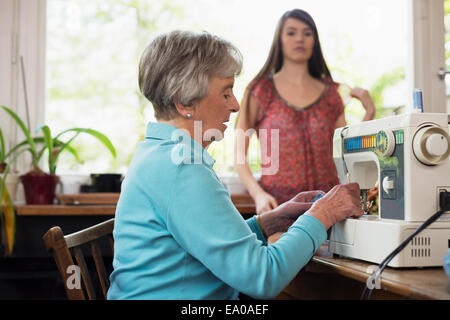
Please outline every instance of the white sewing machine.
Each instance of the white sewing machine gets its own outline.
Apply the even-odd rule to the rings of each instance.
[[[363,196],[378,183],[378,215],[365,215],[358,219],[347,219],[336,224],[332,227],[329,244],[329,251],[336,254],[377,263],[381,263],[398,245],[414,232],[419,225],[439,210],[441,205],[440,194],[444,190],[450,192],[450,140],[448,132],[448,115],[433,113],[412,113],[359,123],[335,130],[333,144],[333,157],[341,183],[358,182]],[[392,267],[442,266],[444,257],[450,247],[450,210],[414,238],[388,265]]]

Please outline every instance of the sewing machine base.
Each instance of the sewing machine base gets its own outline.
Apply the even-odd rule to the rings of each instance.
[[[340,222],[333,226],[330,237],[329,246],[329,251],[334,254],[367,261],[378,264],[382,262],[398,245],[414,232],[421,223],[416,223],[386,219],[380,219],[376,216],[365,216],[358,219],[348,219]],[[437,221],[417,235],[388,265],[391,267],[422,267],[443,266],[443,257],[446,255],[450,245],[450,221]]]

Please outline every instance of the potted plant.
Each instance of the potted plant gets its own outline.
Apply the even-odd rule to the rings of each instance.
[[[13,207],[13,203],[18,182],[18,175],[16,174],[11,175],[9,172],[11,166],[17,158],[23,151],[14,153],[14,150],[7,151],[2,129],[0,127],[0,202],[1,206],[0,217],[0,237],[4,256],[11,256],[14,247],[15,237],[15,212]]]
[[[55,189],[59,179],[56,173],[57,162],[60,154],[64,151],[68,151],[72,153],[79,162],[80,160],[76,151],[69,145],[79,134],[84,133],[91,135],[102,143],[111,153],[113,157],[116,157],[116,152],[114,147],[110,140],[103,134],[93,129],[87,128],[73,128],[67,129],[53,136],[50,129],[46,124],[35,129],[42,132],[42,136],[33,138],[29,130],[17,114],[5,106],[1,106],[17,123],[26,137],[26,139],[15,146],[11,151],[14,152],[22,152],[26,150],[30,152],[32,160],[32,166],[30,171],[20,177],[22,183],[24,187],[26,204],[49,204],[53,203],[55,193]],[[48,174],[40,168],[39,163],[46,150],[48,155]],[[66,141],[61,140],[61,136],[72,133],[72,136]]]
[[[15,147],[8,151],[6,145],[3,133],[0,127],[0,202],[1,206],[0,217],[0,237],[3,250],[4,256],[11,256],[14,247],[15,237],[15,212],[13,206],[13,202],[15,198],[15,195],[19,178],[17,174],[12,174],[9,172],[11,166],[20,154],[27,150],[19,150]]]

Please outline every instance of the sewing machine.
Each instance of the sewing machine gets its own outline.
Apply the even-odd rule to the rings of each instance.
[[[448,132],[448,115],[433,113],[411,113],[364,122],[336,129],[333,140],[333,157],[341,183],[356,182],[360,185],[364,206],[367,193],[378,181],[378,214],[367,214],[357,219],[350,218],[336,224],[332,227],[329,244],[329,252],[379,264],[403,241],[415,231],[417,227],[439,210],[448,199],[440,194],[444,191],[450,192],[450,140]],[[450,211],[447,211],[435,222],[419,234],[388,264],[392,267],[409,267],[442,266],[444,257],[450,247]]]

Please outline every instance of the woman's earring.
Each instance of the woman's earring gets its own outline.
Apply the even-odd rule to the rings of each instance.
[[[189,119],[193,116],[189,113],[187,113],[186,116],[187,119]]]

